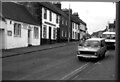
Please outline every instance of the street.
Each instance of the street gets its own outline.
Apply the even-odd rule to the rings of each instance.
[[[52,49],[41,51],[34,52],[16,56],[13,56],[5,58],[2,59],[2,79],[5,80],[115,80],[115,73],[116,66],[115,68],[116,63],[115,58],[115,50],[108,50],[105,58],[95,62],[89,61],[83,60],[85,61],[79,61],[76,55],[77,48],[78,44],[74,44],[76,45],[70,45],[62,47]]]

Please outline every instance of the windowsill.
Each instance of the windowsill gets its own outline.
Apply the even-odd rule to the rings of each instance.
[[[14,37],[16,37],[20,38],[22,36],[18,35],[14,35]]]

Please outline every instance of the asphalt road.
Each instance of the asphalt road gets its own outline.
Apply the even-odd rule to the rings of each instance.
[[[21,55],[5,58],[2,59],[2,76],[3,80],[92,80],[90,79],[95,80],[114,80],[115,78],[115,57],[115,50],[111,50],[107,51],[105,59],[97,61],[88,61],[84,60],[80,61],[77,59],[76,52],[77,48],[77,44],[75,45],[71,45],[63,47],[53,49],[42,51],[35,52],[27,54]]]

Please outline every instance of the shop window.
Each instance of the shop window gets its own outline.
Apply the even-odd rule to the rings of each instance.
[[[47,26],[45,24],[43,27],[43,38],[47,38]]]

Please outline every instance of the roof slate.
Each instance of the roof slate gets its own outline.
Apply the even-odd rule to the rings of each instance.
[[[10,2],[2,2],[2,14],[4,18],[5,16],[5,18],[17,21],[27,23],[28,24],[39,25],[38,21],[34,18],[24,6],[16,3]]]

